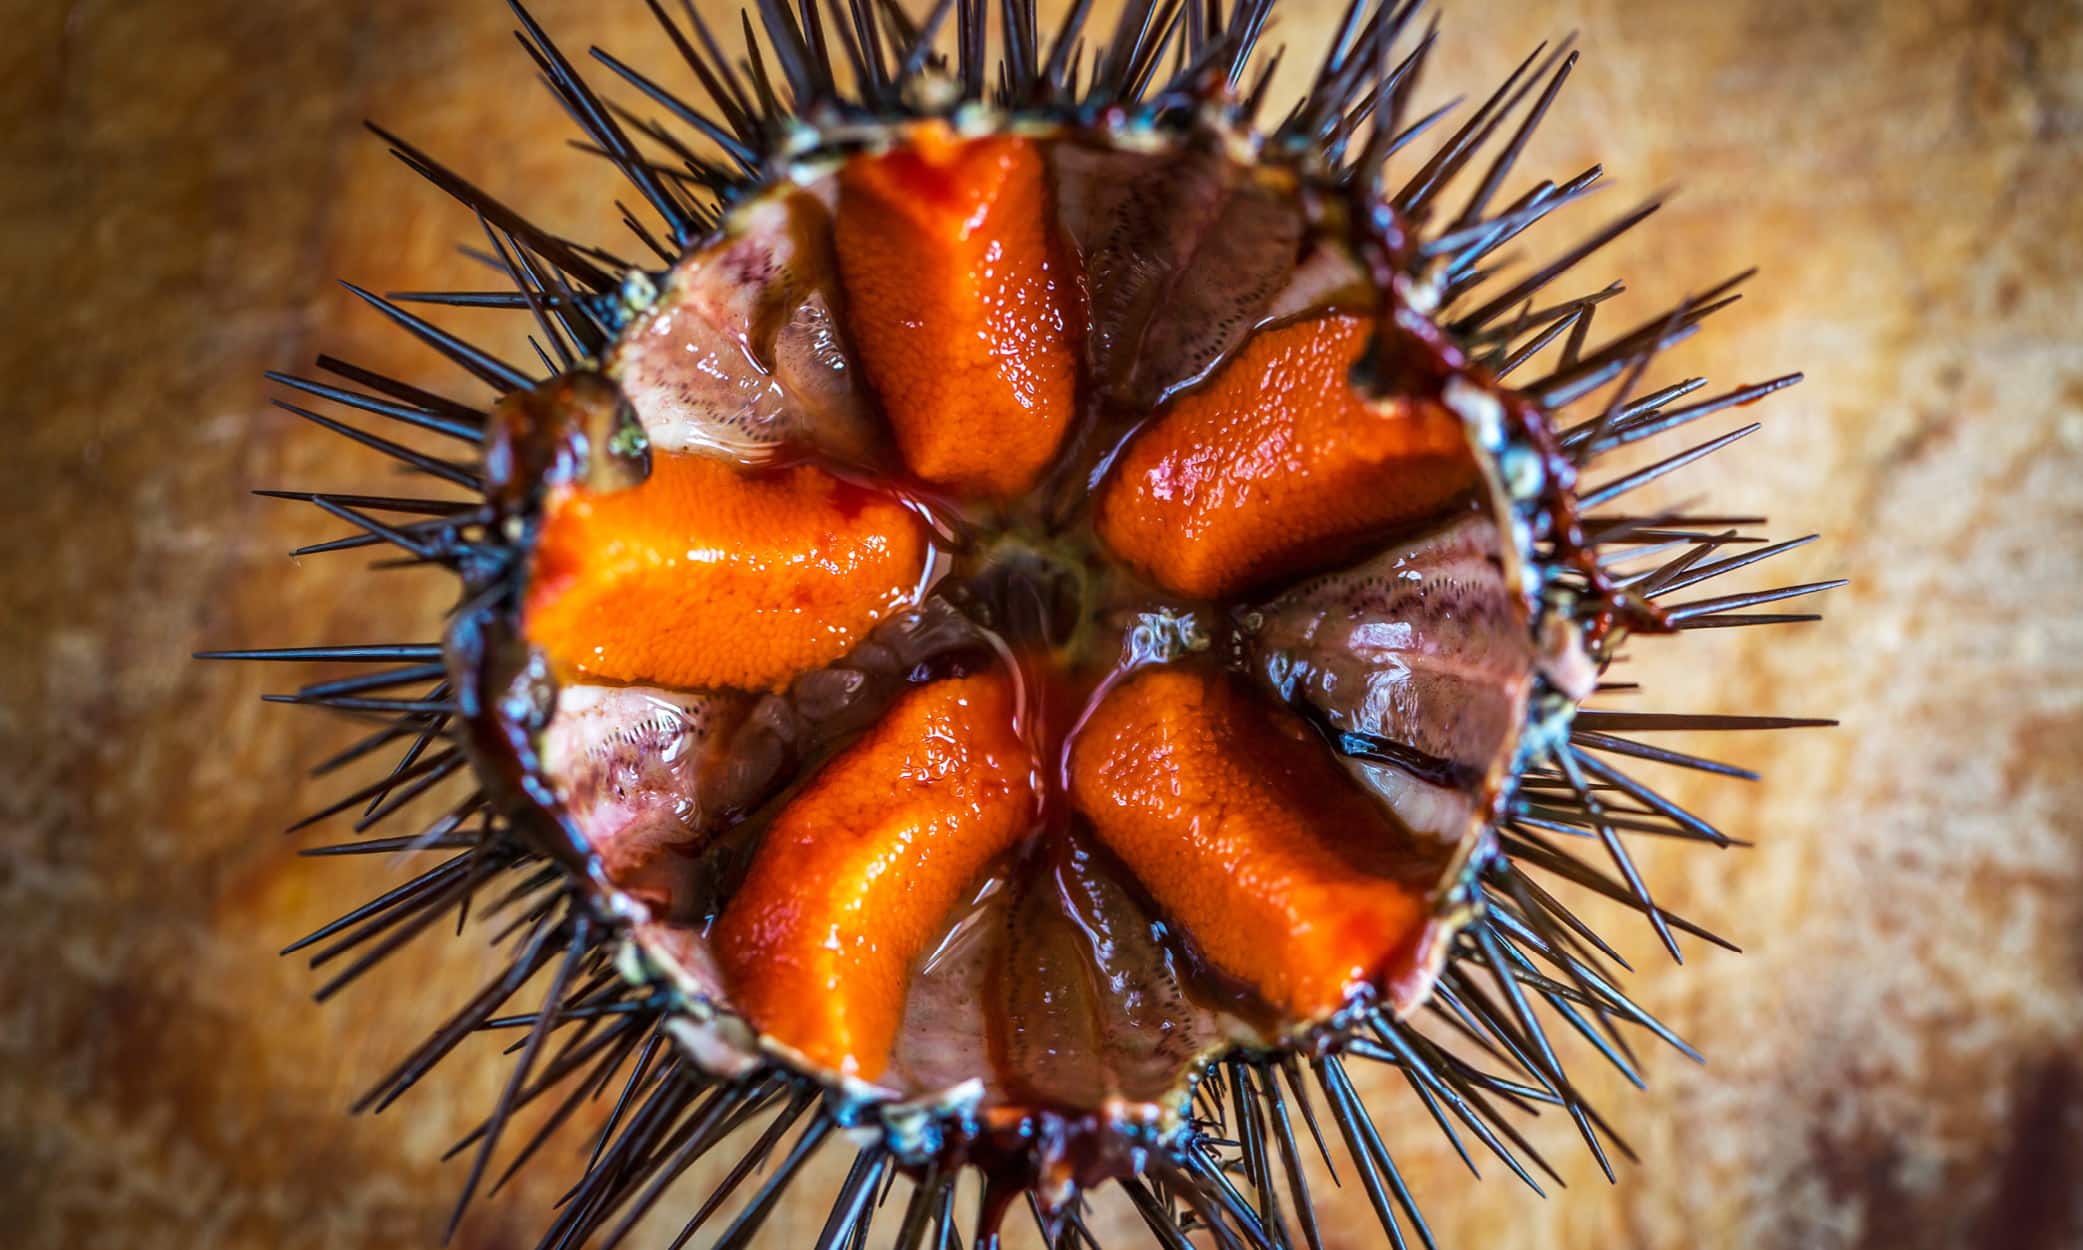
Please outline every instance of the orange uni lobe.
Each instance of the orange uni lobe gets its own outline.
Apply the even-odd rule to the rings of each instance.
[[[734,1005],[764,1033],[823,1067],[874,1081],[888,1064],[903,1012],[910,968],[986,864],[1029,832],[1034,816],[1031,752],[1016,730],[1011,681],[994,674],[935,682],[906,694],[865,737],[828,763],[774,819],[743,883],[717,923],[714,940]]]
[[[1347,376],[1366,349],[1373,323],[1369,317],[1329,315],[1261,331],[1207,383],[1176,398],[1127,447],[1102,489],[1098,512],[1100,534],[1117,554],[1174,592],[1217,598],[1343,554],[1344,546],[1372,532],[1429,514],[1477,482],[1477,472],[1459,419],[1441,406],[1421,401],[1367,402]]]
[[[914,127],[905,147],[880,156],[855,158],[842,169],[835,233],[837,259],[849,307],[849,326],[866,376],[881,400],[906,461],[920,478],[959,490],[1003,497],[1028,487],[1051,458],[1074,411],[1082,318],[1075,282],[1052,241],[1045,167],[1031,140],[1005,136],[961,140],[936,122]]]
[[[1409,842],[1328,758],[1306,727],[1235,688],[1225,678],[1159,668],[1130,679],[1105,697],[1081,729],[1071,755],[1071,796],[1097,833],[1210,959],[1294,1019],[1315,1019],[1339,1008],[1358,984],[1387,982],[1412,959],[1427,917],[1421,888],[1394,875],[1409,868]]]
[[[805,465],[753,475],[706,455],[654,454],[649,478],[633,488],[603,492],[574,488],[554,492],[545,509],[524,606],[524,631],[566,677],[642,683],[672,688],[773,688],[845,654],[877,621],[914,597],[929,555],[924,524],[905,507]]]

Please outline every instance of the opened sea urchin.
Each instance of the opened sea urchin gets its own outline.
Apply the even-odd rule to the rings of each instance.
[[[994,1237],[1007,1210],[1029,1207],[1053,1244],[1086,1243],[1085,1196],[1118,1185],[1164,1246],[1203,1226],[1220,1246],[1319,1244],[1296,1122],[1324,1149],[1323,1109],[1391,1241],[1430,1237],[1345,1068],[1392,1064],[1459,1150],[1466,1135],[1531,1182],[1512,1109],[1559,1105],[1603,1163],[1618,1137],[1575,1091],[1546,1035],[1560,1021],[1630,1073],[1629,1030],[1682,1044],[1616,987],[1612,950],[1548,888],[1557,881],[1633,906],[1668,944],[1702,930],[1656,907],[1625,846],[1639,834],[1726,844],[1718,829],[1634,779],[1635,761],[1740,772],[1630,735],[1814,722],[1587,709],[1630,636],[1806,619],[1748,609],[1826,587],[1685,595],[1781,551],[1727,519],[1627,510],[1633,490],[1746,434],[1744,429],[1621,471],[1600,458],[1779,388],[1791,377],[1701,398],[1702,380],[1652,380],[1657,354],[1733,300],[1734,278],[1620,333],[1592,332],[1606,290],[1572,291],[1567,275],[1654,205],[1514,267],[1501,249],[1596,185],[1601,170],[1521,186],[1516,161],[1569,75],[1575,54],[1539,49],[1450,133],[1410,107],[1433,40],[1406,5],[1353,3],[1302,102],[1266,121],[1271,62],[1254,63],[1273,0],[1134,2],[1104,31],[1081,2],[1046,36],[1032,4],[766,3],[729,54],[694,9],[651,6],[704,103],[596,52],[664,120],[606,101],[518,6],[527,50],[563,104],[663,226],[627,215],[643,261],[549,234],[408,142],[385,134],[405,162],[475,212],[507,291],[420,294],[419,302],[511,308],[534,319],[541,370],[518,369],[377,295],[367,301],[493,390],[490,402],[464,402],[330,359],[284,387],[443,440],[445,450],[283,405],[440,483],[427,497],[296,493],[359,530],[331,547],[387,546],[454,571],[462,591],[439,641],[233,654],[369,666],[290,697],[380,720],[351,753],[398,752],[393,768],[320,815],[358,812],[357,834],[443,786],[455,801],[432,825],[335,849],[431,854],[435,866],[302,941],[345,982],[460,908],[495,915],[513,963],[368,1095],[386,1104],[482,1026],[523,1028],[505,1095],[471,1139],[470,1201],[517,1106],[551,1102],[543,1134],[616,1081],[623,1092],[542,1245],[615,1244],[695,1162],[750,1125],[758,1137],[684,1221],[742,1246],[816,1152],[841,1139],[856,1151],[819,1246],[858,1246],[901,1172],[896,1245]],[[986,1182],[974,1219],[956,1212],[955,1185],[970,1170]]]

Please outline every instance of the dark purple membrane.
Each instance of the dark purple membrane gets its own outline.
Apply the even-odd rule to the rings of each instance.
[[[808,449],[850,465],[875,466],[887,441],[872,402],[863,390],[837,315],[827,190],[823,198],[809,190],[784,190],[749,205],[732,220],[732,236],[681,261],[667,274],[658,300],[623,331],[604,365],[628,397],[655,448],[667,452],[695,451],[752,463],[785,447]]]
[[[1251,646],[1252,666],[1269,689],[1327,731],[1352,776],[1381,798],[1410,829],[1452,842],[1467,837],[1482,820],[1525,718],[1536,657],[1523,603],[1506,582],[1496,526],[1488,517],[1473,513],[1394,543],[1366,561],[1309,580],[1259,610]]]
[[[917,968],[893,1065],[893,1076],[916,1089],[938,1089],[981,1079],[983,1103],[1076,1110],[1161,1102],[1178,1089],[1181,1073],[1228,1040],[1251,1033],[1241,1020],[1224,1009],[1225,989],[1203,973],[1106,852],[1080,834],[1028,846],[988,872]]]

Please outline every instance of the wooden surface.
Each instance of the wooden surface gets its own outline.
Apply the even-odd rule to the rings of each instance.
[[[1749,852],[1659,848],[1647,858],[1661,896],[1748,947],[1672,971],[1629,926],[1641,999],[1710,1053],[1707,1067],[1652,1053],[1647,1094],[1587,1082],[1645,1159],[1607,1188],[1558,1124],[1535,1126],[1571,1184],[1542,1203],[1497,1174],[1471,1182],[1406,1098],[1383,1088],[1386,1119],[1444,1244],[1461,1247],[1979,1247],[2024,1250],[2083,1245],[2083,301],[2083,23],[2073,3],[1984,0],[1913,4],[1517,0],[1449,5],[1433,90],[1482,92],[1538,38],[1580,28],[1587,55],[1534,156],[1561,172],[1601,158],[1624,185],[1579,223],[1673,181],[1681,198],[1584,278],[1630,277],[1636,314],[1756,260],[1767,267],[1751,295],[1672,365],[1734,383],[1802,367],[1811,381],[1760,410],[1767,429],[1672,489],[1830,537],[1783,567],[1787,581],[1848,574],[1823,626],[1719,633],[1642,655],[1657,707],[1842,715],[1846,726],[1739,745],[1764,787],[1679,785],[1678,794],[1759,843]],[[435,1244],[461,1169],[436,1160],[504,1072],[480,1046],[380,1119],[349,1120],[343,1105],[486,969],[475,940],[443,944],[319,1009],[310,972],[272,951],[383,878],[384,869],[299,862],[278,829],[328,791],[300,777],[342,728],[253,701],[290,675],[203,667],[191,648],[427,635],[444,587],[407,578],[370,591],[355,556],[284,561],[281,550],[334,534],[322,518],[247,495],[252,486],[381,483],[375,461],[263,407],[262,368],[303,366],[318,348],[448,386],[454,380],[329,284],[425,287],[469,273],[448,250],[471,226],[355,129],[375,115],[564,228],[602,222],[605,177],[572,152],[493,1],[6,0],[0,67],[0,408],[11,443],[0,465],[9,554],[0,577],[0,917],[0,1241],[23,1247],[404,1248]],[[562,1148],[463,1226],[468,1250],[527,1246],[572,1159]],[[637,3],[543,2],[552,31],[661,59]],[[1357,1190],[1325,1198],[1335,1248],[1379,1244]],[[1291,0],[1282,36],[1313,52],[1325,5]],[[806,1245],[820,1211],[791,1209],[768,1245]]]

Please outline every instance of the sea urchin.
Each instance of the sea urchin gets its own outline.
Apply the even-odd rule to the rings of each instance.
[[[888,0],[763,0],[734,58],[693,9],[651,8],[708,101],[699,108],[604,52],[597,58],[671,118],[654,122],[603,99],[519,6],[525,48],[593,147],[633,183],[665,230],[625,216],[655,262],[631,263],[540,229],[405,140],[384,134],[404,162],[474,211],[508,291],[362,298],[498,393],[482,408],[324,357],[325,379],[277,376],[291,390],[445,439],[465,455],[439,455],[292,404],[282,406],[445,484],[428,498],[293,492],[360,531],[325,548],[388,547],[455,571],[463,590],[441,641],[218,654],[369,666],[286,697],[380,720],[346,758],[402,746],[392,768],[312,819],[359,810],[358,834],[454,779],[458,798],[429,828],[325,849],[435,854],[437,865],[296,944],[343,966],[327,994],[458,909],[499,917],[512,964],[367,1096],[381,1107],[477,1029],[524,1029],[503,1098],[471,1137],[470,1201],[517,1106],[556,1100],[524,1159],[584,1101],[621,1080],[611,1117],[542,1245],[615,1244],[693,1162],[745,1125],[764,1129],[686,1222],[683,1243],[776,1156],[717,1244],[742,1246],[835,1128],[858,1150],[818,1245],[859,1247],[895,1173],[913,1181],[896,1244],[957,1238],[956,1178],[981,1171],[980,1242],[1021,1201],[1056,1245],[1085,1243],[1084,1195],[1119,1185],[1163,1245],[1319,1246],[1293,1111],[1317,1141],[1319,1098],[1391,1242],[1431,1238],[1345,1071],[1351,1061],[1393,1065],[1458,1151],[1465,1132],[1534,1184],[1510,1110],[1560,1106],[1602,1162],[1618,1137],[1573,1088],[1545,1033],[1560,1020],[1632,1077],[1628,1028],[1683,1045],[1615,986],[1615,953],[1540,882],[1553,878],[1635,907],[1676,954],[1675,931],[1719,940],[1654,905],[1625,838],[1728,839],[1626,772],[1626,759],[1739,773],[1626,735],[1818,722],[1586,710],[1627,637],[1806,618],[1745,610],[1825,586],[1673,599],[1798,544],[1750,539],[1737,519],[1616,512],[1631,491],[1740,437],[1742,429],[1625,473],[1591,468],[1604,455],[1778,389],[1789,377],[1697,400],[1702,379],[1650,386],[1656,356],[1733,300],[1734,278],[1615,336],[1591,338],[1604,291],[1556,296],[1558,279],[1654,209],[1645,204],[1532,268],[1493,267],[1507,242],[1594,188],[1599,168],[1501,198],[1523,148],[1572,70],[1573,52],[1539,49],[1422,162],[1391,182],[1389,159],[1437,120],[1409,108],[1433,40],[1404,5],[1352,3],[1306,97],[1276,125],[1261,125],[1273,64],[1253,65],[1274,0],[1132,0],[1109,31],[1088,34],[1085,0],[1045,39],[1032,0],[946,0],[916,20]],[[521,310],[537,324],[538,377],[408,312],[412,301]],[[548,981],[538,1011],[499,1015],[527,985]]]

